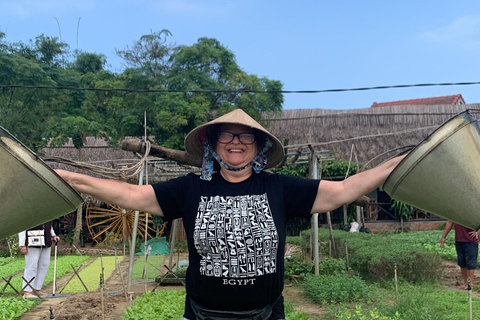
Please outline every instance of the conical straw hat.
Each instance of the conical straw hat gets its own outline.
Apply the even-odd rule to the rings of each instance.
[[[260,131],[266,134],[273,143],[273,145],[268,152],[268,160],[265,169],[274,167],[283,161],[284,157],[284,151],[282,143],[273,135],[264,128],[244,111],[240,109],[237,109],[226,114],[207,123],[197,127],[188,134],[185,139],[185,148],[187,152],[199,157],[202,158],[204,153],[203,143],[205,136],[206,128],[211,125],[216,124],[240,124]]]

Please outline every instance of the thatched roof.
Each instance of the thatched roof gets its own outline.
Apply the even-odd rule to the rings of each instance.
[[[309,144],[315,151],[324,150],[335,151],[334,158],[350,160],[364,164],[380,155],[388,153],[371,162],[373,166],[396,154],[388,151],[402,147],[416,145],[447,120],[468,108],[477,119],[480,115],[480,104],[469,104],[467,105],[410,105],[363,109],[341,110],[313,109],[302,109],[284,110],[282,114],[265,113],[262,117],[262,122],[270,132],[286,143],[287,152],[309,151]],[[61,148],[44,148],[45,158],[58,157],[90,163],[110,168],[129,167],[139,162],[140,157],[132,152],[109,147],[105,141],[87,137],[86,145],[80,152],[70,143]],[[170,162],[162,162],[160,158],[149,157],[151,161],[158,161],[151,170],[152,177],[176,175],[191,171],[192,167],[184,167],[175,165]],[[55,168],[67,166],[53,162],[48,162],[51,167]]]
[[[280,116],[269,113],[263,114],[263,123],[267,126],[269,131],[283,141],[288,141],[286,145],[288,153],[299,150],[308,150],[308,143],[316,150],[326,149],[335,150],[335,159],[358,159],[358,163],[364,163],[388,151],[405,146],[416,145],[447,120],[460,112],[470,109],[475,117],[480,116],[480,104],[470,104],[466,105],[434,105],[424,106],[410,105],[376,108],[345,110],[305,109],[284,110]],[[396,153],[391,153],[371,163],[375,165]],[[352,146],[354,146],[354,151],[352,154]]]

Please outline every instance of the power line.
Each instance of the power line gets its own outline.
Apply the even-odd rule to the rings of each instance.
[[[262,90],[240,89],[214,90],[196,90],[190,89],[186,90],[164,89],[138,89],[116,88],[88,88],[65,86],[53,86],[31,85],[8,85],[0,84],[0,88],[13,88],[36,89],[48,89],[65,90],[82,91],[119,92],[148,93],[249,93],[270,94],[274,93],[291,94],[305,94],[328,93],[354,91],[363,91],[389,89],[420,87],[447,86],[455,86],[478,85],[480,84],[480,82],[458,82],[454,83],[435,83],[413,84],[382,86],[346,88],[311,90]]]

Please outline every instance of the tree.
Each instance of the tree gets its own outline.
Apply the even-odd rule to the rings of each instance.
[[[127,67],[141,70],[145,76],[157,79],[157,82],[161,82],[165,75],[168,71],[170,62],[171,55],[174,49],[174,44],[167,44],[168,37],[172,36],[171,31],[164,29],[158,32],[153,32],[148,35],[143,35],[131,48],[127,46],[123,50],[115,49],[116,55],[122,58],[127,66]]]
[[[81,74],[92,73],[98,72],[104,69],[106,63],[106,59],[105,55],[99,54],[89,53],[83,52],[78,54],[77,58],[74,63],[73,69]]]
[[[282,111],[283,96],[280,92],[282,88],[281,82],[246,74],[237,64],[234,54],[214,39],[201,38],[192,46],[176,46],[166,43],[171,34],[167,29],[141,37],[132,48],[128,47],[122,50],[116,50],[117,55],[121,57],[129,68],[119,77],[127,88],[140,89],[161,89],[169,92],[153,94],[129,94],[122,97],[130,109],[126,112],[130,120],[127,122],[133,126],[135,117],[138,129],[143,129],[140,125],[146,111],[149,134],[155,136],[155,143],[170,148],[183,149],[183,142],[187,133],[198,125],[237,108],[241,108],[258,120],[262,111]],[[270,91],[270,93],[257,93],[252,91]]]

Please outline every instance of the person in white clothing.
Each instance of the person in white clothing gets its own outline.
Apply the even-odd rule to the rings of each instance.
[[[50,261],[52,241],[58,242],[60,238],[55,233],[51,222],[47,222],[43,224],[27,230],[23,231],[18,234],[21,254],[25,255],[25,262],[24,279],[22,287],[24,292],[24,298],[37,298],[36,294],[32,293],[33,290],[37,291],[41,291],[49,267]]]

